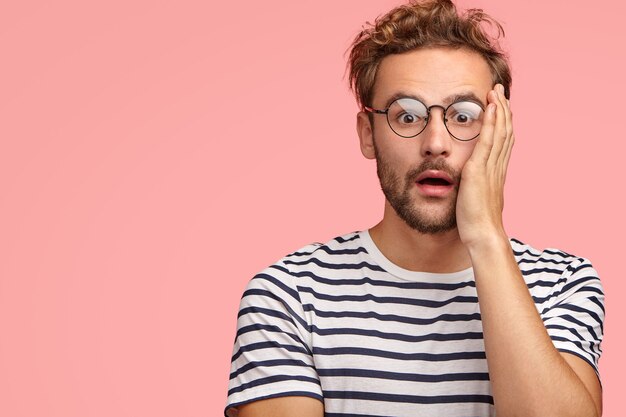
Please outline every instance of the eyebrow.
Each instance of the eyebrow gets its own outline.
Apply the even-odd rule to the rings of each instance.
[[[474,102],[480,105],[485,109],[485,104],[472,92],[461,92],[444,98],[443,102],[443,106],[460,101],[469,101]],[[398,91],[388,98],[384,106],[385,109],[389,107],[391,103],[398,99],[403,98],[410,98],[415,99],[425,104],[426,100],[417,94]]]

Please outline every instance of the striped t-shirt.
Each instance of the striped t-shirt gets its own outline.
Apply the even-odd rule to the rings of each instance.
[[[472,268],[453,273],[423,273],[403,269],[389,261],[377,248],[366,230],[338,237],[325,244],[312,244],[292,253],[255,276],[249,283],[242,297],[232,361],[226,415],[235,416],[238,405],[261,399],[294,395],[311,397],[324,401],[325,417],[354,416],[495,416],[485,352],[480,312]],[[603,332],[604,296],[598,276],[588,260],[553,249],[539,251],[515,239],[510,239],[514,255],[550,337],[559,351],[572,353],[588,362],[597,372]]]

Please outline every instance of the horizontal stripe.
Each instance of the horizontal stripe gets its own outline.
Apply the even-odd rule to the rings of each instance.
[[[603,320],[599,317],[596,313],[579,306],[565,303],[561,303],[552,307],[551,311],[558,309],[568,310],[573,312],[582,313],[594,319],[596,323],[597,323],[602,327]]]
[[[255,323],[247,326],[244,326],[238,329],[236,334],[238,338],[243,335],[247,333],[257,331],[262,332],[264,331],[283,334],[304,346],[306,346],[304,342],[296,335],[292,333],[285,331],[279,327],[274,325],[268,325]]]
[[[255,295],[270,298],[279,302],[279,307],[286,309],[289,315],[273,310],[265,309],[258,307],[245,307],[238,313],[238,317],[253,311],[255,308],[257,312],[265,312],[265,314],[276,317],[280,317],[295,324],[294,319],[298,321],[299,324],[305,328],[308,328],[308,323],[296,313],[294,312],[292,308],[279,297],[269,291],[257,289],[250,289],[245,291],[242,298],[246,297],[250,297]],[[273,313],[269,312],[273,311]]]
[[[322,251],[330,255],[355,255],[363,253],[367,253],[367,250],[363,247],[360,246],[356,248],[338,249],[334,250],[325,245],[321,245],[316,248],[311,252],[295,252],[291,255],[297,256],[301,256],[310,255],[318,251]]]
[[[361,400],[380,401],[396,403],[429,404],[471,403],[482,403],[493,404],[493,398],[489,395],[449,395],[427,396],[392,394],[352,391],[328,391],[324,390],[323,393],[324,398],[357,399]]]
[[[486,359],[485,351],[468,352],[442,353],[438,354],[421,352],[413,353],[405,353],[401,352],[359,347],[347,346],[343,347],[325,348],[313,346],[313,354],[319,356],[354,355],[367,356],[407,361],[443,362],[461,360],[479,360]]]
[[[529,264],[544,263],[550,263],[560,265],[564,265],[571,264],[571,260],[558,260],[546,258],[532,259],[523,258],[517,261],[518,265],[519,264],[531,263]]]
[[[242,405],[255,401],[263,400],[267,399],[287,397],[294,396],[307,397],[316,399],[323,402],[323,397],[315,392],[307,391],[285,391],[283,392],[279,392],[268,395],[257,396],[252,399],[247,399],[227,404],[224,410],[224,416],[227,417],[227,411],[231,408],[236,408]],[[325,417],[327,416],[325,413]]]
[[[266,273],[260,273],[255,276],[252,280],[264,280],[271,283],[283,291],[291,296],[295,301],[300,302],[300,297],[297,291],[292,288],[288,287],[285,283],[273,276]],[[288,274],[290,272],[283,268],[282,271]],[[275,268],[278,269],[277,265]]]
[[[336,270],[358,270],[367,268],[373,271],[384,272],[386,271],[378,265],[368,263],[364,261],[355,264],[351,263],[342,263],[336,264],[324,262],[316,258],[310,258],[310,259],[299,261],[293,261],[287,260],[283,261],[284,264],[289,265],[302,266],[312,264],[314,264],[322,268]]]
[[[561,330],[569,332],[576,336],[579,340],[585,340],[585,338],[581,335],[575,329],[555,324],[550,324],[545,326],[547,328],[545,329],[550,329]]]
[[[559,275],[563,273],[563,271],[562,270],[544,267],[540,268],[536,268],[527,270],[521,270],[522,275],[524,276],[528,276],[536,274],[545,273],[553,274],[557,274]]]
[[[411,373],[400,373],[367,369],[357,369],[339,368],[337,369],[319,369],[317,370],[320,377],[359,377],[367,379],[381,379],[416,382],[441,382],[464,381],[485,381],[489,380],[489,373],[452,373],[448,374],[434,375]]]
[[[598,339],[598,336],[593,326],[583,322],[572,316],[568,314],[563,314],[558,316],[545,319],[544,321],[549,321],[553,322],[554,321],[561,320],[569,322],[577,326],[578,327],[586,329],[590,333],[594,339]]]
[[[360,237],[358,233],[359,232],[355,232],[354,231],[355,235],[348,238],[346,238],[342,236],[336,237],[334,240],[339,243],[344,243],[353,241],[359,239]]]
[[[267,377],[252,381],[233,388],[228,391],[229,396],[247,389],[270,384],[278,382],[291,381],[297,381],[306,382],[318,385],[321,385],[317,379],[309,377],[296,375],[277,375],[275,376]]]
[[[555,281],[549,281],[539,280],[529,283],[527,283],[527,287],[531,290],[537,287],[546,288],[552,288],[557,286],[561,284],[562,283],[567,282],[567,278],[560,278],[559,280]]]
[[[237,370],[237,371],[230,374],[230,379],[233,379],[242,374],[250,370],[258,368],[274,367],[281,366],[288,366],[305,367],[314,368],[312,365],[308,364],[303,361],[299,360],[287,359],[277,359],[275,360],[257,361],[248,363]]]
[[[482,332],[452,333],[448,334],[436,333],[431,333],[423,335],[409,335],[398,333],[389,333],[376,330],[372,330],[352,328],[342,328],[320,329],[313,325],[311,328],[312,332],[318,335],[323,336],[350,335],[355,335],[373,337],[383,339],[396,340],[408,342],[441,341],[474,340],[483,338]]]
[[[465,322],[482,319],[480,313],[466,314],[443,314],[429,319],[386,314],[381,314],[369,311],[368,312],[346,311],[324,311],[316,309],[312,304],[305,304],[303,307],[305,311],[312,311],[317,317],[332,318],[351,318],[374,319],[381,321],[385,321],[421,325],[428,325],[440,322]]]
[[[417,306],[437,308],[453,303],[477,303],[479,298],[471,296],[456,296],[444,301],[436,301],[425,299],[415,299],[399,297],[379,297],[371,294],[355,295],[332,295],[319,293],[308,287],[303,287],[297,286],[298,290],[302,293],[308,293],[318,299],[330,301],[349,301],[353,302],[366,301],[371,301],[382,304],[386,303],[399,304],[403,304]]]
[[[576,291],[578,292],[587,291],[595,292],[599,294],[603,293],[595,286],[591,286],[587,285],[583,286],[580,284],[587,283],[595,283],[599,282],[598,278],[594,276],[583,276],[585,277],[580,277],[576,279],[569,282],[563,287],[562,292],[566,292],[572,289],[578,287],[582,287]]]
[[[239,357],[245,353],[254,351],[258,350],[269,349],[273,349],[279,351],[283,350],[288,352],[304,354],[305,355],[311,353],[307,350],[300,346],[288,345],[281,344],[277,342],[273,341],[263,341],[265,342],[260,342],[248,344],[240,347],[236,353],[231,357],[231,362],[234,362],[239,359]]]
[[[359,286],[364,284],[368,284],[381,287],[389,287],[407,289],[442,290],[454,290],[467,287],[475,287],[475,281],[466,281],[455,283],[425,282],[388,281],[355,275],[355,278],[338,278],[322,277],[317,270],[315,274],[311,271],[294,271],[290,274],[297,278],[307,277],[318,283],[330,285],[350,285]]]

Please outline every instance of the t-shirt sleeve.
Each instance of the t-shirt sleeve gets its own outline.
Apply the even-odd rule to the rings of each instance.
[[[237,416],[237,406],[257,400],[285,396],[307,396],[322,400],[322,393],[318,376],[313,362],[310,327],[307,322],[295,281],[284,265],[279,263],[256,275],[248,284],[241,299],[237,322],[237,330],[232,359],[227,403],[225,411],[225,416],[232,417]]]
[[[556,348],[562,352],[567,352],[583,359],[593,367],[599,378],[598,363],[601,353],[601,343],[603,336],[603,324],[605,315],[604,298],[604,291],[597,273],[588,260],[580,258],[569,264],[559,280],[560,284],[555,289],[554,298],[549,309],[542,314],[545,326]]]

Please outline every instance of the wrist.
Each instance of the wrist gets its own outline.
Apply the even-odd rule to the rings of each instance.
[[[510,242],[508,237],[504,230],[499,230],[483,234],[481,237],[473,239],[473,240],[465,244],[469,253],[471,258],[480,257],[486,254],[500,253],[505,252],[510,252],[511,250]]]

